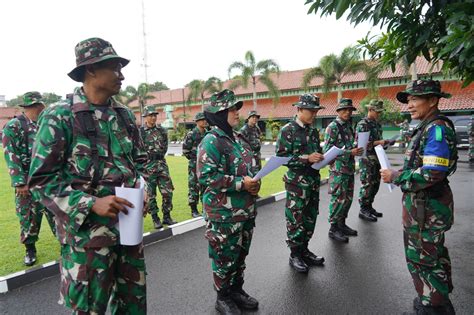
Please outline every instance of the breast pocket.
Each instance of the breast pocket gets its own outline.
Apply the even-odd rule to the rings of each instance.
[[[83,178],[92,178],[94,170],[94,165],[93,158],[94,154],[91,147],[91,143],[89,139],[84,137],[78,137],[72,151],[72,162],[75,174]],[[108,150],[106,146],[102,145],[103,140],[97,139],[97,154],[99,162],[99,171],[102,173],[105,164],[109,157]]]

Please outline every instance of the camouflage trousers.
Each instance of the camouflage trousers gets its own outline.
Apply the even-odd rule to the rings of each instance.
[[[157,214],[159,210],[158,207],[156,198],[157,194],[157,186],[162,196],[162,211],[164,215],[168,215],[171,211],[173,207],[172,203],[173,193],[174,187],[170,176],[169,169],[167,164],[165,160],[161,161],[158,161],[157,166],[150,170],[150,174],[148,180],[149,198],[149,202],[148,206],[150,214]]]
[[[146,272],[143,245],[129,246],[118,245],[110,247],[94,248],[82,248],[63,244],[61,248],[61,259],[60,264],[61,278],[59,303],[73,310],[73,314],[105,314],[109,300],[111,314],[146,314],[147,310],[146,295]]]
[[[287,235],[287,246],[293,249],[304,249],[311,239],[315,228],[317,216],[319,213],[319,188],[320,184],[319,177],[317,180],[307,175],[304,180],[302,180],[296,185],[288,183],[285,183],[286,195],[286,204],[285,211]]]
[[[56,232],[54,219],[54,215],[43,206],[32,199],[32,195],[30,194],[26,197],[21,197],[17,195],[15,197],[16,209],[16,213],[20,223],[20,240],[22,244],[32,244],[38,241],[43,215],[45,215],[52,232],[55,236]]]
[[[359,203],[361,207],[371,206],[373,203],[380,186],[380,165],[375,156],[375,160],[363,158],[359,160],[360,171],[360,175],[361,187],[359,193]]]
[[[343,220],[348,217],[348,213],[352,203],[354,190],[354,175],[343,174],[334,172],[330,172],[329,179],[329,193],[331,196],[329,207],[329,223],[334,224]]]
[[[188,167],[188,204],[190,205],[194,204],[198,204],[200,200],[200,195],[202,199],[202,192],[196,173],[196,165],[195,163],[191,164],[191,162]]]
[[[254,158],[256,162],[256,172],[260,171],[262,167],[261,154],[260,150],[259,152],[254,152]]]
[[[208,221],[207,224],[205,236],[209,243],[208,250],[211,261],[211,266],[213,273],[214,286],[217,291],[224,290],[236,284],[243,284],[244,280],[245,260],[249,252],[253,233],[253,229],[255,225],[255,219],[238,222],[220,222]]]

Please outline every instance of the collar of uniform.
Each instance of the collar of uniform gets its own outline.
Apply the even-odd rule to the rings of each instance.
[[[234,140],[230,138],[223,130],[216,126],[214,126],[212,130],[215,131],[216,134],[222,137],[225,137],[233,141]],[[235,138],[239,134],[234,131],[233,132]]]
[[[150,127],[149,128],[145,122],[144,127],[144,129],[147,130],[151,129],[156,128],[156,125]]]
[[[342,125],[344,125],[348,122],[346,121],[345,121],[339,117],[336,117],[336,121],[340,123]]]
[[[295,118],[295,122],[302,128],[305,128],[306,125],[296,116]]]
[[[82,87],[78,88],[74,91],[73,100],[73,112],[88,111],[93,111],[96,115],[97,118],[105,121],[109,120],[114,116],[111,116],[105,111],[96,110],[97,106],[91,104],[88,100],[84,92]],[[109,98],[110,105],[108,107],[114,108],[122,106],[116,102],[116,100],[112,97]]]

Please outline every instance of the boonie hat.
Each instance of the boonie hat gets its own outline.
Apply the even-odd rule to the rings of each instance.
[[[23,100],[23,104],[21,104],[18,106],[25,107],[29,107],[35,104],[41,104],[45,105],[42,95],[39,92],[35,91],[31,91],[33,92],[28,92],[24,94],[22,98]]]
[[[340,100],[338,106],[336,109],[336,111],[338,111],[344,109],[350,109],[354,111],[357,110],[352,104],[352,100],[347,98],[343,98],[341,99]]]
[[[150,105],[145,107],[143,112],[142,117],[144,117],[155,114],[159,114],[158,113],[155,109],[154,106],[153,106]]]
[[[375,111],[376,112],[383,112],[384,110],[383,106],[383,102],[382,100],[372,99],[367,106],[367,108]]]
[[[199,112],[195,115],[194,120],[196,122],[200,120],[204,120],[206,119],[203,113],[201,112]]]
[[[450,98],[452,94],[441,92],[441,85],[439,81],[435,80],[417,80],[410,82],[407,86],[405,91],[399,92],[397,93],[396,97],[398,101],[405,104],[408,103],[408,98],[407,100],[408,95],[420,96],[421,95],[434,95],[441,98]]]
[[[212,113],[216,113],[236,106],[238,111],[243,105],[243,101],[236,101],[235,95],[233,91],[226,89],[222,90],[224,91],[217,92],[212,95],[209,100],[209,105],[205,109],[206,112]]]
[[[306,94],[301,95],[298,102],[291,105],[301,108],[310,109],[324,109],[324,107],[320,105],[320,100],[318,96],[311,94],[306,93]]]

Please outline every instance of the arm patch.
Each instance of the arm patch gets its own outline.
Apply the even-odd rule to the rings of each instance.
[[[448,171],[450,152],[448,144],[446,140],[446,133],[445,126],[440,125],[436,125],[431,128],[428,131],[427,141],[424,149],[423,164],[423,169],[426,169],[442,171]]]

